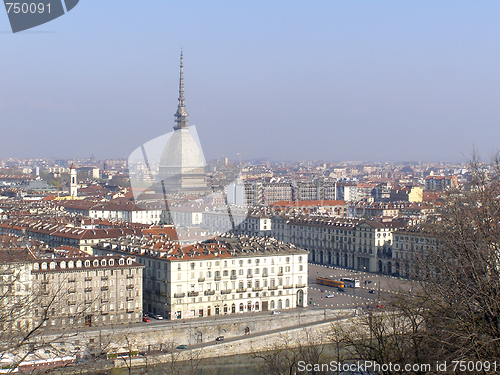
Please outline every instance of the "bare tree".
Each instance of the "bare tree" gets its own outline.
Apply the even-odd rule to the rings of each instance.
[[[325,346],[323,338],[319,335],[313,333],[309,330],[304,328],[299,336],[293,337],[287,333],[280,335],[279,339],[272,342],[263,350],[255,350],[250,354],[251,358],[261,360],[260,370],[264,373],[274,375],[288,375],[295,374],[298,370],[299,362],[310,363],[322,363],[325,359],[323,354]]]
[[[435,245],[427,247],[418,254],[416,267],[419,271],[419,285],[414,287],[411,293],[401,291],[384,304],[387,308],[371,310],[360,316],[357,324],[343,326],[332,333],[332,339],[344,352],[344,357],[353,360],[370,360],[380,363],[418,363],[427,364],[446,361],[494,362],[500,355],[500,159],[496,156],[491,164],[486,164],[473,157],[469,167],[469,182],[445,192],[442,208],[417,230],[435,240]],[[382,372],[386,374],[412,373],[417,374],[433,373],[427,368],[420,368],[412,372],[391,370]]]
[[[436,238],[437,246],[430,252],[421,257],[421,266],[425,273],[424,292],[433,301],[426,324],[432,337],[436,355],[442,360],[493,360],[500,356],[500,161],[497,155],[490,164],[481,163],[475,155],[469,165],[470,177],[468,183],[447,193],[444,201],[444,205],[437,216],[430,219],[425,227],[426,231]]]

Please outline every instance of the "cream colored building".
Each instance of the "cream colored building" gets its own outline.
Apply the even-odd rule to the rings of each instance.
[[[170,319],[179,319],[284,309],[307,306],[307,251],[271,239],[250,240],[245,236],[229,238],[220,237],[209,242],[181,247],[173,243],[155,244],[142,244],[129,238],[101,243],[94,247],[94,254],[116,254],[129,253],[134,255],[137,261],[145,265],[144,282],[144,311],[160,314]]]
[[[422,202],[423,200],[423,190],[421,187],[413,186],[411,189],[411,190],[408,195],[408,201],[411,202]]]
[[[278,215],[273,218],[273,229],[271,235],[279,240],[293,243],[297,246],[309,251],[309,261],[332,266],[337,266],[370,272],[393,273],[392,267],[384,267],[386,260],[392,259],[392,234],[396,225],[403,225],[402,223],[380,222],[372,220],[335,218],[316,216],[300,216]]]
[[[133,257],[128,256],[124,257],[116,256],[82,257],[75,257],[48,259],[35,259],[32,263],[32,288],[40,297],[40,306],[34,306],[33,313],[33,321],[34,325],[61,327],[85,327],[142,322],[142,274],[144,266],[134,261]]]
[[[51,257],[43,258],[26,249],[2,249],[0,253],[2,263],[0,267],[0,281],[2,292],[0,299],[1,314],[0,327],[3,331],[19,330],[27,332],[35,327],[59,329],[63,328],[72,329],[76,328],[139,322],[142,321],[142,271],[144,266],[134,261],[132,256],[78,256],[55,258]],[[5,311],[10,312],[10,316],[2,316]]]

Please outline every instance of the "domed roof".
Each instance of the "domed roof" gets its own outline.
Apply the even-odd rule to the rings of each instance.
[[[188,128],[176,129],[168,141],[163,151],[160,161],[160,168],[164,167],[188,169],[204,168],[205,164],[203,155],[201,150],[197,143],[191,134]]]

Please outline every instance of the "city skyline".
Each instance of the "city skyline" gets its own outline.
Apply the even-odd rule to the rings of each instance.
[[[178,54],[184,47],[186,105],[208,160],[224,156],[234,160],[242,159],[301,160],[350,160],[392,162],[406,160],[466,162],[473,147],[486,159],[499,148],[495,143],[499,130],[495,126],[500,116],[495,105],[500,77],[495,64],[498,58],[498,4],[489,1],[478,7],[467,3],[409,4],[390,2],[383,4],[354,4],[321,2],[306,6],[297,2],[236,4],[222,3],[208,5],[201,2],[144,5],[126,1],[119,10],[108,4],[88,0],[66,16],[32,30],[13,35],[6,32],[9,27],[6,14],[0,15],[3,82],[0,105],[4,141],[0,157],[47,158],[84,158],[93,154],[100,158],[125,158],[140,145],[172,130],[177,94]],[[106,17],[118,11],[119,17]]]

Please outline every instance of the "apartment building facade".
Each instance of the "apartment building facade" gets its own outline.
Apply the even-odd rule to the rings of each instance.
[[[295,308],[307,306],[307,251],[270,239],[262,239],[252,240],[246,237],[224,237],[202,243],[183,247],[172,243],[164,243],[160,246],[142,245],[129,239],[101,243],[93,249],[96,254],[114,253],[119,255],[123,252],[133,254],[138,262],[145,266],[144,281],[144,311],[160,314],[169,319],[180,319]]]

